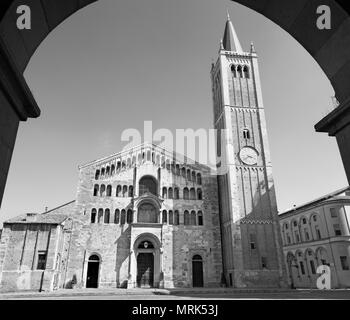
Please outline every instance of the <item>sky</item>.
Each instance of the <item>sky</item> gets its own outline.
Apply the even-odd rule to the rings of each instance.
[[[53,208],[75,199],[78,180],[78,166],[121,151],[126,143],[121,141],[121,133],[128,128],[143,130],[144,120],[153,121],[153,129],[166,128],[170,130],[212,128],[213,119],[210,75],[211,61],[217,59],[220,40],[222,38],[228,9],[243,48],[248,51],[253,40],[258,55],[278,206],[280,212],[346,186],[347,181],[335,139],[314,131],[314,125],[331,110],[334,92],[329,81],[312,57],[288,34],[268,19],[245,7],[227,0],[100,0],[75,14],[54,30],[36,51],[25,72],[25,77],[42,112],[39,118],[22,122],[19,129],[0,213],[0,224],[9,218],[29,212],[43,212],[46,207]]]

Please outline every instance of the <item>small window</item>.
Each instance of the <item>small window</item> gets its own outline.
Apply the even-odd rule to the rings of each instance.
[[[97,210],[96,209],[92,209],[91,214],[91,223],[96,223],[96,218]]]
[[[110,222],[110,211],[109,209],[105,209],[104,219],[104,223],[107,224]]]
[[[261,257],[261,261],[262,267],[263,269],[267,269],[267,258],[265,257]]]
[[[250,77],[249,69],[248,66],[244,66],[243,70],[245,78],[249,79]]]
[[[315,265],[313,260],[310,261],[310,266],[312,274],[316,274],[316,270]]]
[[[127,212],[127,224],[132,224],[133,222],[133,212],[130,208]]]
[[[202,211],[199,211],[198,214],[198,224],[199,226],[203,226],[203,215]]]
[[[313,221],[316,222],[317,220],[317,216],[315,214],[313,217]]]
[[[294,227],[297,227],[297,221],[294,221],[293,223]]]
[[[341,236],[342,234],[340,227],[340,225],[338,224],[334,224],[333,226],[335,235],[337,236]]]
[[[306,218],[304,218],[303,217],[302,222],[305,226],[307,223],[307,222]]]
[[[349,269],[349,264],[347,256],[340,256],[340,260],[341,262],[342,268],[344,271],[348,271]]]
[[[39,270],[45,270],[46,268],[46,263],[47,255],[46,251],[39,251],[38,255],[38,259],[37,268]]]
[[[297,243],[301,242],[300,241],[299,233],[296,231],[295,232],[295,238]]]
[[[163,224],[167,224],[167,211],[165,210],[163,210],[162,215],[162,222]]]
[[[338,217],[337,210],[335,208],[332,208],[330,209],[331,215],[332,218],[337,218]]]
[[[302,275],[305,275],[305,269],[304,264],[301,260],[299,263],[300,264],[300,268]]]
[[[249,129],[244,129],[243,132],[243,138],[247,140],[251,139],[250,138],[250,133]]]
[[[319,240],[322,238],[320,229],[316,228],[316,233],[318,241]]]
[[[255,250],[256,248],[256,238],[254,234],[250,234],[250,246],[251,250]]]
[[[308,231],[305,230],[305,238],[307,242],[308,240],[309,242],[310,238]]]

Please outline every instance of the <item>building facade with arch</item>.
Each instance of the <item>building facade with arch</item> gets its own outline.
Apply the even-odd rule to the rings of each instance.
[[[317,280],[320,276],[317,272],[317,267],[321,265],[326,265],[330,267],[331,273],[331,282],[332,288],[350,288],[350,229],[349,225],[350,217],[350,186],[332,193],[301,206],[280,214],[280,223],[284,252],[285,261],[288,273],[289,282],[292,287],[299,288],[317,288]]]

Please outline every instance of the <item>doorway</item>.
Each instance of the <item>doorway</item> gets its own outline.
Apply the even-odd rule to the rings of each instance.
[[[203,275],[203,264],[202,257],[199,255],[195,255],[192,260],[192,273],[193,287],[202,287],[204,286]]]
[[[98,280],[99,272],[100,260],[98,256],[96,255],[91,255],[88,261],[87,277],[86,284],[86,288],[98,288]]]
[[[154,285],[154,257],[153,253],[139,253],[137,257],[137,286],[141,288],[152,288]]]

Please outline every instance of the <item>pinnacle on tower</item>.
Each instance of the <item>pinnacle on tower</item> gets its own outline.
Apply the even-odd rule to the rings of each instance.
[[[224,49],[227,51],[233,51],[239,53],[243,53],[243,51],[239,40],[228,12],[227,13],[227,20],[224,33],[223,42]]]

